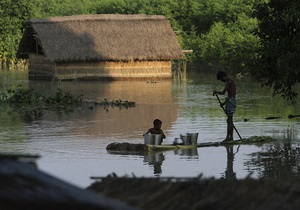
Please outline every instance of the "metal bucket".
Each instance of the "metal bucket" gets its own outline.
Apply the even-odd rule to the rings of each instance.
[[[162,141],[162,134],[152,134],[154,137],[154,145],[160,145]]]
[[[184,143],[182,139],[180,138],[175,138],[173,142],[173,145],[183,145]]]
[[[192,144],[190,136],[189,136],[186,134],[180,134],[180,138],[181,138],[185,146],[186,145],[191,145]]]
[[[152,134],[144,134],[144,143],[146,144],[153,145],[154,143],[154,135]]]
[[[198,135],[200,133],[188,133],[186,134],[190,137],[191,141],[192,146],[193,145],[197,145]]]

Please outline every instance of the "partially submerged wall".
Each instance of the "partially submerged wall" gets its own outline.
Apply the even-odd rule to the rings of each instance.
[[[97,62],[75,63],[60,63],[56,64],[47,60],[43,55],[38,55],[30,54],[29,61],[29,79],[34,80],[50,80],[54,79],[61,80],[72,80],[76,79],[89,80],[100,80],[102,79],[119,80],[152,79],[172,79],[171,61],[154,61],[120,62]]]
[[[28,74],[29,80],[52,80],[55,73],[55,63],[52,62],[47,59],[46,58],[45,56],[36,54],[29,54]]]
[[[78,63],[71,63],[57,64],[56,69],[56,77],[61,80],[76,79],[76,78],[87,79],[117,79],[115,80],[130,79],[160,78],[171,78],[172,75],[171,70],[171,61],[165,61],[161,62],[157,61],[145,61],[143,62],[100,62]]]

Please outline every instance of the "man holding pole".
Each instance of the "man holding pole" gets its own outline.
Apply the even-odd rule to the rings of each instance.
[[[212,95],[216,95],[221,107],[222,107],[224,111],[227,116],[227,135],[224,141],[223,142],[225,143],[231,141],[233,141],[233,130],[234,128],[240,138],[241,139],[242,139],[240,136],[233,123],[233,114],[235,113],[236,109],[236,97],[235,99],[236,93],[236,86],[234,81],[230,78],[227,75],[224,71],[219,71],[217,74],[217,80],[219,80],[225,83],[226,83],[225,87],[222,91],[218,91],[214,90]],[[221,103],[220,98],[219,100],[218,94],[223,95],[226,93],[227,91],[227,97],[225,98],[225,102]],[[225,104],[225,109],[224,107]]]

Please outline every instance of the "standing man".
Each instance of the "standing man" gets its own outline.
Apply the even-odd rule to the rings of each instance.
[[[224,109],[227,116],[227,135],[224,141],[223,142],[233,141],[233,127],[234,129],[233,120],[233,114],[235,113],[236,109],[236,86],[234,81],[230,78],[227,75],[224,71],[219,71],[217,74],[217,80],[219,80],[225,83],[226,83],[225,87],[222,91],[218,91],[214,90],[213,92],[213,96],[214,95],[218,94],[223,95],[227,92],[227,97],[225,98],[225,102],[221,103],[220,105],[222,108],[225,104],[225,109]]]

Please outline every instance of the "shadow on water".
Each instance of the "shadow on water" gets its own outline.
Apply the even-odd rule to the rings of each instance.
[[[274,143],[270,143],[259,145],[246,145],[227,147],[216,147],[198,148],[194,150],[184,150],[168,151],[156,154],[139,155],[109,154],[105,148],[109,143],[116,142],[143,143],[142,134],[152,127],[152,123],[155,118],[161,119],[163,123],[162,127],[167,137],[163,143],[170,144],[181,134],[189,132],[194,133],[199,132],[198,142],[216,142],[224,139],[226,130],[226,117],[219,106],[216,98],[212,95],[212,91],[222,89],[224,84],[215,80],[215,76],[201,73],[196,75],[188,74],[186,83],[180,83],[169,81],[135,81],[95,82],[65,82],[53,84],[44,82],[29,83],[25,81],[24,86],[32,88],[41,93],[55,92],[59,88],[79,95],[83,94],[84,99],[95,101],[121,99],[136,102],[136,107],[126,109],[94,107],[83,106],[70,113],[46,111],[41,119],[29,122],[21,121],[13,110],[1,106],[0,129],[1,136],[0,141],[1,152],[38,154],[42,157],[38,163],[39,167],[45,171],[81,186],[87,186],[91,181],[89,176],[106,176],[114,172],[120,176],[124,175],[133,174],[137,176],[194,177],[202,174],[208,177],[213,176],[217,178],[238,179],[248,176],[267,179],[294,176],[299,176],[299,137],[300,117],[288,118],[288,115],[300,115],[300,107],[296,105],[290,105],[280,98],[272,96],[258,85],[245,78],[236,79],[238,90],[238,110],[234,117],[234,124],[243,138],[254,136],[270,136],[278,140]],[[7,89],[9,81],[5,80],[3,83]],[[18,85],[10,85],[11,89]],[[234,139],[239,139],[235,133]]]

